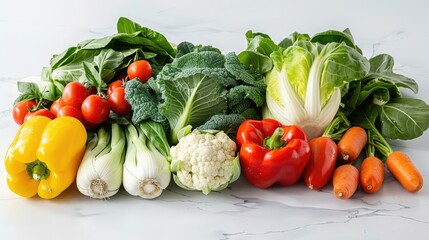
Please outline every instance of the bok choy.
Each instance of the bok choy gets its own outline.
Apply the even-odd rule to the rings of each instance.
[[[171,178],[170,165],[168,161],[169,155],[169,147],[165,133],[161,124],[153,121],[144,121],[137,125],[129,124],[126,129],[127,147],[124,166],[123,185],[126,191],[133,196],[139,196],[146,199],[152,199],[158,197],[169,184]]]
[[[318,34],[311,38],[307,35],[294,33],[291,37],[284,40],[277,46],[266,34],[248,32],[246,35],[248,39],[248,49],[240,54],[238,59],[246,65],[253,67],[265,75],[265,82],[267,86],[266,97],[266,105],[263,111],[263,118],[274,118],[284,124],[300,125],[310,138],[321,135],[325,129],[334,118],[340,106],[342,89],[351,81],[361,79],[368,73],[370,67],[369,62],[361,53],[360,49],[354,45],[350,31],[346,30],[344,32],[330,31]]]
[[[76,181],[78,189],[81,193],[92,198],[101,199],[107,198],[113,196],[118,192],[122,182],[123,166],[125,154],[125,135],[119,124],[112,124],[101,127],[87,145],[86,151],[78,170]]]

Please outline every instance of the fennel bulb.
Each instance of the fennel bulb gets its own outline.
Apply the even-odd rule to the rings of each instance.
[[[122,182],[123,166],[125,154],[125,135],[119,124],[112,124],[111,127],[108,125],[101,127],[87,145],[86,151],[78,170],[76,181],[78,189],[81,193],[92,198],[102,199],[110,197],[114,195],[118,192]]]
[[[163,190],[169,185],[171,177],[170,166],[166,153],[166,149],[169,149],[166,136],[161,124],[150,121],[148,122],[143,122],[137,125],[129,124],[126,129],[127,147],[124,166],[123,181],[123,186],[128,193],[134,196],[139,196],[146,199],[152,199],[160,196]]]

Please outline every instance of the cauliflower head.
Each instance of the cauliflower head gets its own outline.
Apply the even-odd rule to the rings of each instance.
[[[171,147],[170,153],[171,157],[171,170],[173,174],[173,178],[177,185],[185,189],[202,191],[205,195],[213,191],[218,191],[226,188],[231,183],[238,179],[240,175],[240,168],[239,159],[236,155],[237,148],[235,142],[228,137],[223,131],[213,132],[209,132],[194,130],[189,134],[181,138],[176,146]]]

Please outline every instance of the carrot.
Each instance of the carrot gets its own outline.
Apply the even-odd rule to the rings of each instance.
[[[354,166],[350,164],[346,164],[338,167],[334,170],[332,181],[333,181],[334,195],[339,199],[348,199],[354,194],[357,189],[359,181],[359,170]]]
[[[361,127],[357,126],[353,126],[347,130],[340,140],[337,145],[338,147],[338,155],[340,159],[344,162],[349,163],[357,159],[360,153],[366,145],[368,138],[366,131]]]
[[[370,157],[365,158],[362,163],[360,169],[360,184],[363,190],[368,193],[374,193],[378,191],[381,187],[383,183],[384,177],[384,164],[379,158],[372,156],[368,156]]]
[[[387,158],[386,162],[388,169],[392,174],[406,190],[413,193],[418,191],[422,188],[423,184],[423,178],[421,174],[412,162],[410,158],[405,154],[401,152],[392,152]]]

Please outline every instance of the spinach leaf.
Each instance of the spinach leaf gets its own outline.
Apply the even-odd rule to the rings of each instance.
[[[148,28],[142,26],[126,18],[120,17],[117,24],[118,33],[133,33],[138,32],[142,39],[138,39],[143,42],[143,38],[149,40],[144,44],[148,47],[155,49],[162,49],[166,52],[172,57],[174,57],[176,53],[171,45],[165,37],[161,34]]]
[[[416,93],[418,92],[418,85],[416,81],[412,79],[402,75],[393,72],[394,61],[393,57],[387,54],[381,54],[374,57],[369,60],[371,65],[370,72],[364,79],[374,79],[378,78],[383,80],[388,81],[394,84],[398,87],[408,88],[409,89]]]
[[[382,122],[381,129],[382,134],[388,138],[393,139],[400,139],[404,140],[417,138],[422,135],[425,130],[429,127],[429,106],[423,101],[419,99],[405,98],[396,98],[381,106],[379,108],[380,121]]]
[[[388,102],[391,97],[394,98],[402,96],[397,86],[391,82],[387,81],[382,78],[376,78],[371,80],[363,82],[363,86],[360,92],[359,97],[355,105],[359,105],[372,96],[372,101],[380,102],[384,102],[384,103]],[[382,105],[381,103],[377,105]]]
[[[103,87],[106,87],[107,85],[102,79],[100,74],[92,63],[84,62],[82,63],[85,74],[86,80],[91,84],[89,85],[94,86],[99,90]]]
[[[103,49],[98,55],[94,57],[94,62],[97,66],[100,74],[101,79],[105,82],[109,82],[114,76],[116,72],[116,70],[121,64],[124,58],[123,54],[121,52],[115,51],[112,49]]]

